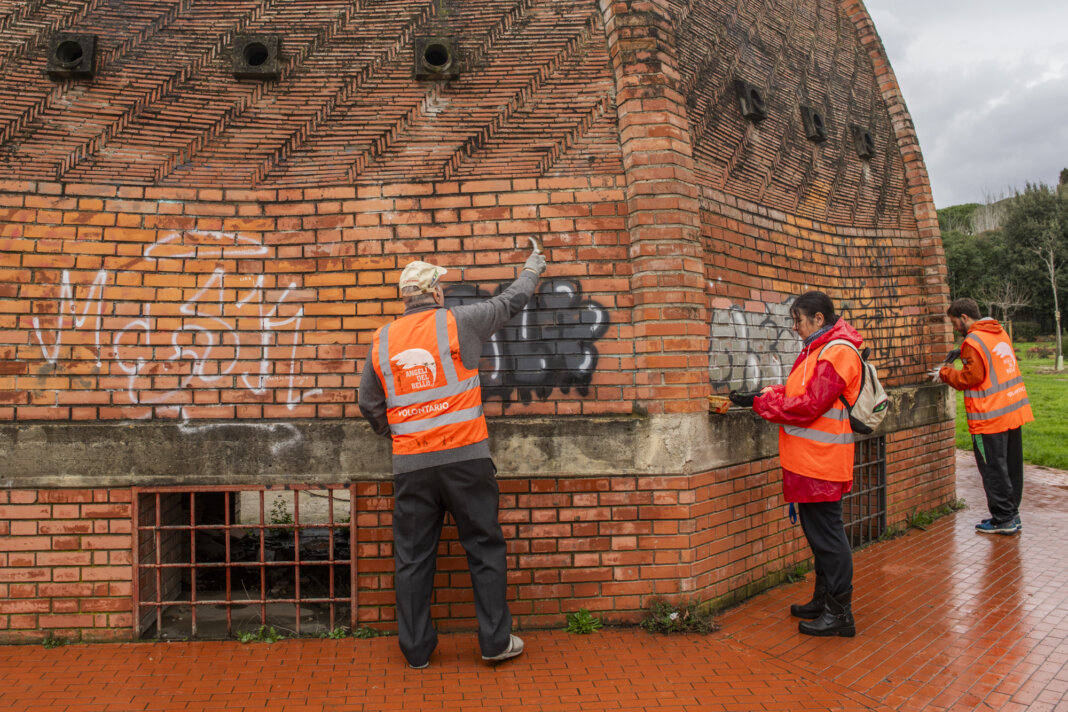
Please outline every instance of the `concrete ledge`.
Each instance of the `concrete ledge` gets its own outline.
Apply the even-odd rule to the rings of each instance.
[[[390,478],[388,441],[373,435],[363,421],[191,422],[148,421],[112,423],[19,423],[0,426],[0,488],[161,486],[166,485],[325,484]],[[690,475],[777,455],[777,429],[746,409],[736,408],[723,415],[701,413],[657,416],[506,417],[490,420],[491,447],[502,478],[577,477],[623,475]],[[922,385],[892,390],[892,410],[879,432],[886,433],[952,420],[954,403],[944,385]]]

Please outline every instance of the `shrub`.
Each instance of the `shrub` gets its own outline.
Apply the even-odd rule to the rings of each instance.
[[[1020,321],[1012,323],[1013,335],[1013,341],[1030,342],[1035,341],[1040,332],[1040,326],[1037,322],[1027,321]]]
[[[1033,346],[1027,349],[1026,353],[1027,357],[1032,359],[1045,358],[1053,358],[1056,353],[1056,349],[1052,347]]]

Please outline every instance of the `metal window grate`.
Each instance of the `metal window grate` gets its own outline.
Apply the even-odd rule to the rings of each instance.
[[[133,540],[135,637],[178,638],[219,638],[255,631],[265,624],[291,635],[324,633],[340,626],[356,627],[355,518],[351,508],[355,498],[355,485],[274,488],[258,487],[134,488],[133,522],[136,534]]]
[[[885,437],[881,436],[857,441],[855,448],[853,489],[843,499],[843,518],[847,535],[854,549],[876,541],[886,532],[886,454]]]

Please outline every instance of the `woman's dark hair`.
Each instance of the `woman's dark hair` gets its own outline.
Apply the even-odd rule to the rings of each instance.
[[[825,326],[833,324],[839,319],[835,313],[833,302],[828,295],[820,291],[810,291],[803,294],[791,305],[790,314],[796,321],[801,314],[810,319],[818,313],[823,314]]]

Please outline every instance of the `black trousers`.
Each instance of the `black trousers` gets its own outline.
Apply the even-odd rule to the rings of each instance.
[[[851,549],[844,530],[842,501],[830,502],[798,503],[799,515],[803,531],[814,556],[816,574],[826,581],[828,593],[836,598],[852,588],[853,566]]]
[[[973,435],[973,451],[983,483],[989,512],[995,523],[1002,524],[1013,520],[1018,513],[1022,498],[1023,484],[1022,428],[1016,428],[1000,433]]]
[[[420,666],[428,660],[438,641],[430,610],[438,547],[445,511],[449,512],[456,523],[460,540],[466,552],[472,581],[482,655],[489,656],[500,654],[508,645],[511,628],[511,617],[506,598],[506,545],[498,519],[499,491],[495,477],[496,469],[491,459],[478,459],[429,468],[395,475],[393,521],[396,596],[399,644],[408,662]]]

